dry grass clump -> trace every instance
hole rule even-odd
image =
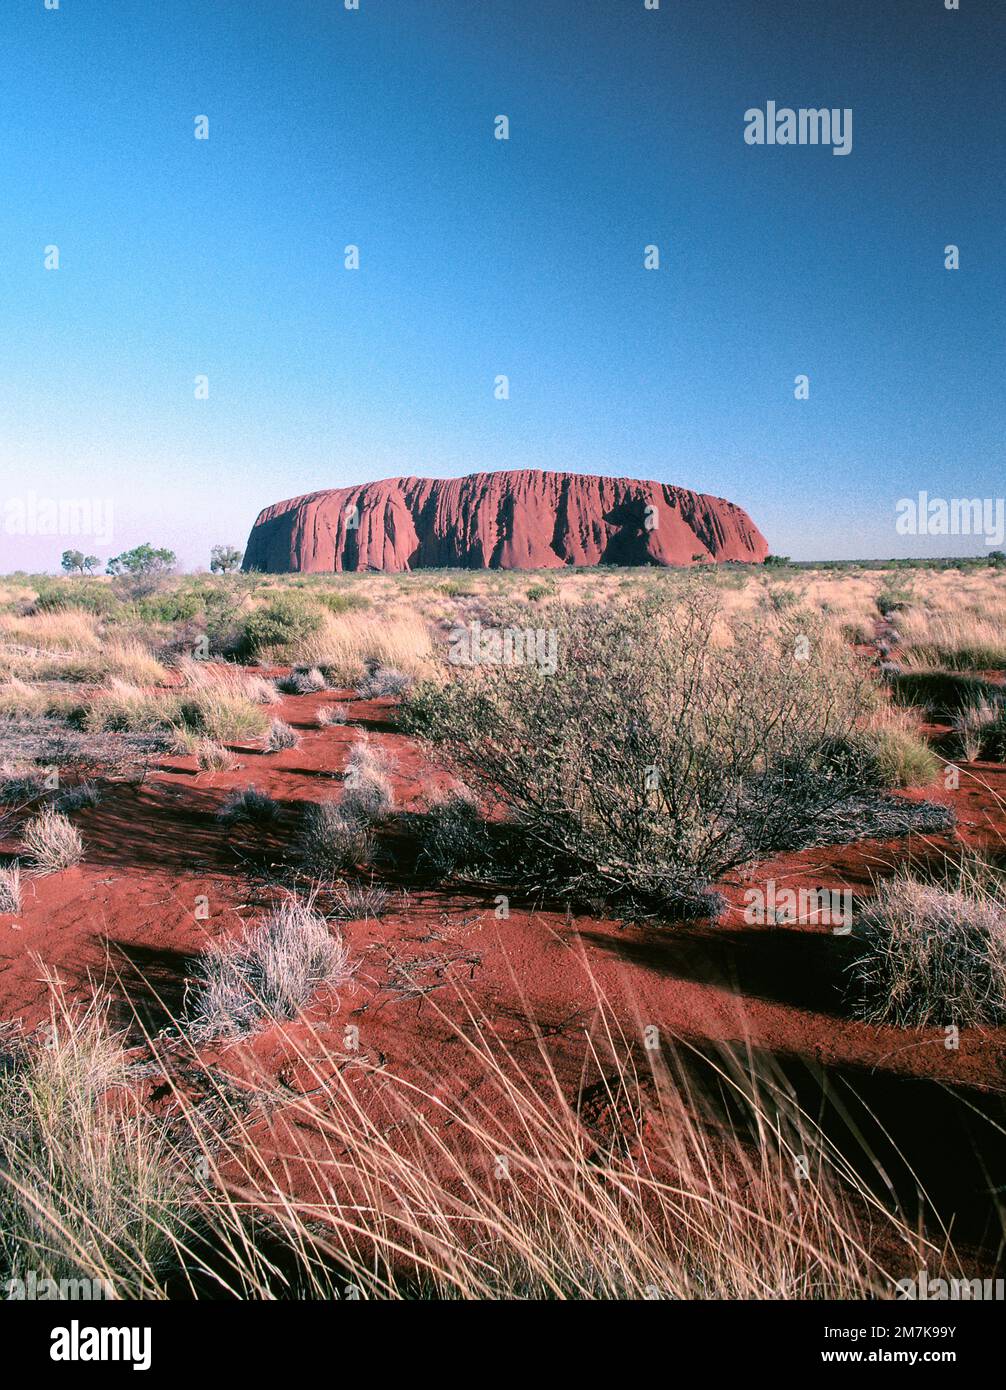
[[[16,677],[12,677],[0,682],[0,718],[9,719],[40,717],[46,713],[50,697],[47,691]]]
[[[85,728],[93,732],[116,731],[145,732],[168,729],[180,716],[180,701],[177,695],[169,691],[149,690],[118,678],[112,678],[104,688],[95,692],[87,700],[83,720]]]
[[[199,962],[197,981],[189,997],[190,1028],[194,1036],[242,1036],[276,1020],[295,1019],[321,985],[335,987],[348,981],[352,974],[347,948],[340,934],[316,911],[312,903],[292,896],[266,915],[264,919],[238,939],[210,948]]]
[[[894,1297],[897,1280],[924,1267],[932,1279],[960,1272],[950,1240],[927,1206],[920,1222],[900,1216],[885,1173],[864,1140],[855,1163],[828,1137],[827,1095],[801,1109],[789,1078],[769,1059],[738,1046],[704,1056],[667,1038],[656,1050],[622,1031],[606,1001],[599,999],[583,1057],[527,1020],[538,1053],[512,1052],[489,1020],[463,999],[457,1021],[428,997],[449,1042],[435,1073],[401,1075],[387,1059],[333,1049],[331,1036],[313,1028],[287,1039],[306,1081],[295,1089],[259,1074],[241,1084],[208,1068],[209,1106],[176,1087],[172,1140],[129,1091],[122,1040],[110,1033],[100,1011],[57,1011],[38,1039],[10,1038],[0,1073],[0,1275],[100,1279],[118,1297],[211,1296],[330,1299],[353,1284],[366,1299],[867,1299]],[[294,1018],[323,979],[342,983],[351,975],[341,942],[319,917],[304,931],[308,903],[288,905],[285,923],[233,945],[233,961],[208,963],[187,1023],[196,1036],[239,1038],[276,1016]],[[451,1086],[448,1067],[451,1048],[463,1054],[466,1086]],[[843,1097],[844,1133],[856,1098]]]
[[[243,682],[243,694],[255,703],[264,705],[282,703],[282,694],[275,682],[262,676],[254,675],[246,675]]]
[[[22,841],[25,852],[36,872],[44,874],[59,872],[74,866],[82,860],[84,852],[83,841],[80,833],[63,813],[50,806],[45,806],[39,813],[28,821],[22,830]]]
[[[349,713],[344,705],[321,705],[316,712],[316,720],[319,726],[326,727],[345,724]]]
[[[940,775],[944,765],[923,737],[912,729],[890,720],[864,732],[861,736],[864,746],[875,765],[880,783],[884,787],[901,788],[929,785]]]
[[[325,677],[317,667],[296,667],[285,677],[280,681],[280,689],[286,693],[300,695],[318,693],[327,689],[327,682]]]
[[[243,689],[219,682],[186,694],[179,700],[177,720],[183,727],[212,740],[228,744],[250,743],[261,735],[266,727],[268,717],[261,704],[249,698]]]
[[[850,995],[856,1016],[870,1023],[905,1027],[998,1025],[1006,1021],[1006,879],[982,861],[972,861],[947,874],[945,882],[927,880],[905,869],[879,885],[877,895],[857,917],[854,934],[862,949],[851,969]]]
[[[357,688],[357,696],[362,699],[370,699],[382,697],[398,697],[405,693],[413,684],[413,677],[395,668],[382,665],[375,658],[366,663],[366,675]]]
[[[351,612],[337,616],[326,612],[322,629],[300,645],[299,654],[302,662],[318,666],[331,687],[354,687],[364,679],[370,662],[416,677],[432,674],[435,669],[434,652],[428,625],[420,613],[413,609],[403,614],[383,612],[377,622],[372,614]]]
[[[111,676],[140,685],[164,684],[168,677],[166,669],[139,640],[132,639],[123,639],[108,641],[102,648],[100,663],[95,673],[96,680]]]
[[[30,647],[0,646],[0,674],[36,681],[64,681],[92,684],[114,678],[141,685],[158,685],[167,679],[167,670],[140,641],[133,639],[112,639],[105,642],[96,650],[41,650]]]
[[[66,652],[99,651],[102,645],[101,625],[97,616],[78,609],[59,609],[51,611],[36,612],[28,616],[0,613],[0,644],[20,644],[48,651]]]
[[[245,672],[237,668],[210,661],[198,660],[190,656],[181,656],[175,664],[175,669],[182,684],[187,688],[201,690],[221,688],[254,704],[266,705],[281,702],[282,696],[274,681],[262,676]]]
[[[270,724],[263,750],[268,753],[273,753],[297,747],[300,742],[300,736],[290,725],[275,717]]]
[[[344,773],[345,787],[339,804],[346,817],[365,823],[376,823],[386,818],[395,807],[390,779],[387,773],[388,758],[377,748],[366,740],[357,740],[351,748]]]
[[[38,1280],[70,1281],[65,1297],[149,1298],[163,1295],[164,1268],[180,1263],[176,1240],[186,1226],[189,1188],[184,1172],[172,1163],[163,1131],[141,1109],[128,1089],[121,1039],[110,1031],[105,1010],[98,1004],[78,1011],[54,1001],[48,1026],[33,1038],[12,1040],[0,1067],[0,1281],[23,1280],[33,1271]],[[89,1281],[98,1281],[100,1291],[95,1295]]]
[[[262,826],[273,824],[279,818],[281,811],[279,804],[270,796],[253,785],[241,790],[232,792],[217,813],[217,819],[222,823],[229,826],[239,823],[247,823]]]
[[[142,774],[151,757],[171,746],[167,732],[93,732],[70,725],[61,720],[44,716],[34,720],[0,720],[0,766],[22,764],[48,770],[47,781],[54,785],[55,779],[51,774],[57,769],[79,768],[87,772],[110,776]]]
[[[0,763],[0,803],[9,804],[24,804],[41,797],[46,789],[46,774],[32,762],[21,760],[13,760]]]
[[[309,805],[305,813],[303,824],[295,846],[296,857],[311,872],[324,878],[344,870],[354,868],[369,861],[373,854],[374,842],[367,824],[359,819],[348,815],[340,802],[328,801]]]
[[[1006,759],[1006,702],[1003,698],[993,699],[985,697],[977,699],[965,705],[953,718],[953,727],[958,749],[966,760],[976,760],[986,755],[999,760]]]
[[[366,883],[358,882],[342,884],[335,891],[332,898],[334,910],[339,917],[351,921],[381,917],[387,910],[391,895],[390,891],[372,880]]]
[[[908,671],[897,670],[886,676],[894,699],[902,705],[924,708],[933,718],[952,718],[965,707],[985,699],[997,699],[1000,695],[1000,688],[992,682],[969,673],[947,671],[938,669],[920,669]]]
[[[16,863],[0,867],[0,913],[17,915],[21,912],[22,892],[20,866]]]
[[[205,738],[196,738],[194,749],[197,766],[203,771],[226,771],[231,769],[236,765],[236,760],[232,753],[224,746],[211,739]]]

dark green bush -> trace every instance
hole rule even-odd
[[[316,606],[298,595],[280,594],[244,618],[241,643],[243,654],[253,656],[269,649],[281,649],[295,646],[317,632],[321,628],[322,617]]]

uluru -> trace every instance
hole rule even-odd
[[[607,565],[685,566],[702,562],[763,562],[768,552],[767,542],[745,511],[727,500],[660,482],[553,471],[516,470],[478,473],[447,479],[400,477],[307,494],[270,505],[259,513],[246,546],[243,569],[270,572],[406,571],[419,568],[528,569]]]

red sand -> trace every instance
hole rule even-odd
[[[662,1039],[737,1040],[805,1071],[825,1067],[832,1087],[850,1085],[858,1096],[909,1126],[959,1198],[962,1135],[953,1118],[938,1119],[949,1088],[977,1099],[1001,1091],[1006,1030],[964,1030],[958,1051],[946,1049],[942,1030],[877,1029],[849,1019],[837,987],[849,942],[816,924],[747,925],[743,913],[744,888],[773,878],[780,886],[870,891],[872,873],[887,872],[910,852],[907,841],[859,843],[782,855],[720,885],[729,906],[718,924],[653,928],[552,911],[513,899],[509,920],[495,918],[494,890],[448,891],[411,884],[393,862],[377,869],[378,880],[408,895],[380,920],[350,922],[344,930],[358,974],[340,995],[319,991],[307,1018],[339,1047],[347,1022],[360,1027],[360,1050],[369,1060],[436,1088],[443,1098],[456,1098],[478,1084],[468,1053],[437,1012],[463,1017],[454,985],[461,985],[522,1062],[533,1066],[538,1045],[526,1021],[529,1013],[569,1058],[573,1081],[596,1010],[592,976],[633,1039],[645,1023],[659,1026]],[[396,804],[414,809],[437,782],[417,745],[393,729],[393,702],[341,695],[352,723],[319,729],[313,715],[333,694],[287,697],[276,712],[301,732],[301,746],[273,755],[240,749],[238,767],[225,773],[198,772],[191,758],[165,757],[140,787],[106,786],[99,806],[73,814],[85,841],[85,861],[72,871],[26,881],[22,917],[0,917],[0,1017],[36,1025],[46,1013],[45,971],[57,971],[70,997],[88,997],[94,980],[106,979],[119,999],[127,992],[153,1033],[181,1006],[191,958],[215,938],[239,932],[270,900],[261,869],[280,862],[298,819],[297,803],[339,795],[338,774],[362,728],[395,758]],[[960,790],[927,789],[918,794],[952,803],[960,821],[951,838],[926,841],[938,851],[957,837],[969,843],[1002,842],[1006,768],[996,765],[963,765]],[[253,783],[284,804],[283,819],[275,831],[223,830],[214,815],[230,791]],[[307,1042],[307,1022],[269,1029],[242,1051],[243,1061],[296,1084],[295,1044]],[[399,993],[403,963],[420,986],[435,995]],[[209,908],[205,921],[195,915],[201,895]]]

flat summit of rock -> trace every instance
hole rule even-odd
[[[727,500],[659,482],[552,471],[510,470],[443,479],[400,477],[311,493],[267,506],[256,519],[245,552],[243,569],[273,572],[403,571],[422,568],[529,569],[601,565],[683,565],[713,561],[762,562],[769,551],[765,539],[744,510]]]

